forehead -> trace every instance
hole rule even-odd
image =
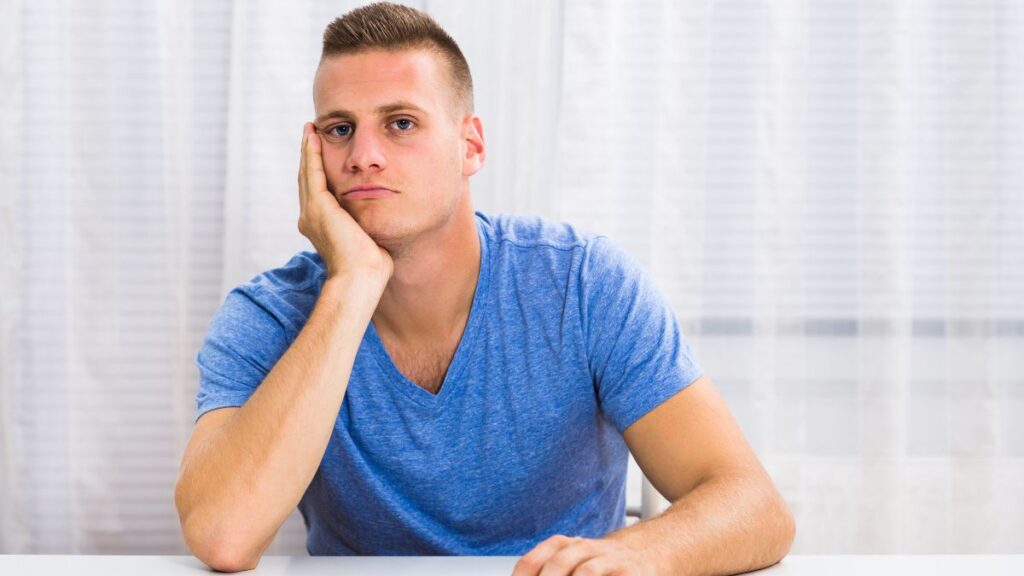
[[[318,115],[334,109],[345,109],[360,113],[375,109],[381,104],[397,101],[409,101],[429,111],[440,109],[445,101],[445,96],[450,89],[439,57],[425,49],[399,51],[372,51],[327,57],[318,67],[314,81],[314,105]]]

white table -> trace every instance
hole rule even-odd
[[[756,572],[768,576],[903,576],[920,574],[934,576],[968,575],[973,576],[1024,575],[1024,555],[1003,556],[995,555],[857,555],[809,556],[791,555],[775,566]],[[257,569],[245,574],[308,576],[334,576],[357,575],[384,576],[468,576],[509,575],[518,557],[300,557],[266,556],[261,561]],[[46,555],[0,555],[0,576],[32,576],[69,575],[82,576],[141,575],[149,576],[209,574],[210,570],[195,558],[187,556],[68,556]]]

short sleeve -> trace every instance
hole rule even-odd
[[[233,289],[211,321],[204,341],[195,359],[201,376],[196,399],[197,405],[196,421],[207,412],[222,407],[242,406],[253,393],[288,347],[288,333],[284,325],[260,300],[261,288],[250,285]]]
[[[638,262],[603,237],[594,237],[587,245],[581,265],[579,284],[582,326],[586,350],[601,409],[621,433],[638,419],[686,387],[701,375],[702,370],[694,359],[672,310]]]

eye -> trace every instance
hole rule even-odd
[[[320,132],[330,141],[339,141],[352,134],[352,125],[345,123],[341,123],[328,127]]]
[[[415,122],[408,118],[400,118],[391,122],[399,131],[403,132],[407,132],[415,127]]]
[[[352,133],[352,126],[348,124],[336,124],[325,130],[328,136],[333,136],[337,138],[344,138]]]

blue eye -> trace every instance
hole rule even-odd
[[[326,132],[328,134],[326,135],[338,138],[342,138],[347,136],[351,134],[351,126],[347,124],[339,124],[329,128]]]
[[[414,125],[413,120],[406,118],[402,118],[397,120],[392,123],[401,131],[407,131],[411,129]]]

